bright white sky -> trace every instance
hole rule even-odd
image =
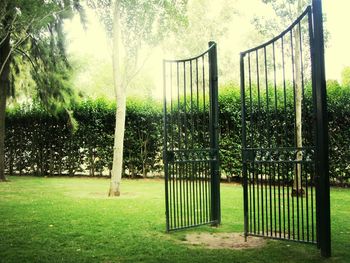
[[[349,49],[350,39],[349,31],[350,19],[349,13],[350,7],[350,0],[323,0],[323,9],[326,15],[327,21],[325,26],[330,33],[330,37],[329,41],[328,46],[325,51],[326,58],[326,75],[328,79],[340,79],[340,75],[342,70],[345,66],[350,66],[350,53]]]
[[[326,75],[327,79],[334,79],[341,80],[341,71],[346,66],[350,66],[350,55],[349,42],[350,38],[349,33],[350,17],[348,13],[350,9],[350,0],[323,0],[323,10],[326,16],[325,28],[330,32],[330,38],[325,52],[326,58]],[[68,33],[68,39],[69,45],[68,50],[70,54],[75,54],[81,57],[89,57],[99,61],[110,61],[111,57],[111,51],[103,29],[93,12],[89,10],[88,14],[89,22],[87,31],[83,30],[77,17],[70,21],[66,22],[65,27]],[[243,42],[238,40],[244,38],[245,33],[251,28],[250,22],[253,14],[267,16],[272,15],[271,11],[259,0],[237,0],[237,8],[242,15],[239,19],[232,22],[232,29],[228,34],[227,40],[218,42],[219,52],[221,47],[229,46],[232,51],[232,56],[238,56],[240,50],[244,50],[248,48]],[[155,49],[151,60],[145,64],[145,70],[151,71],[155,79],[162,79],[158,76],[162,76],[161,59],[165,56],[160,49]],[[161,82],[159,82],[156,89],[152,94],[161,94]]]

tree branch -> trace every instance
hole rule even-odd
[[[28,54],[24,51],[18,48],[16,48],[13,50],[25,56],[29,61],[33,67],[36,72],[37,72],[37,70],[36,66],[33,61]]]
[[[134,72],[129,78],[126,83],[126,87],[128,87],[128,86],[132,81],[138,74],[142,69],[146,63],[153,51],[153,49],[152,49],[145,58],[139,68],[134,71]]]
[[[11,29],[16,19],[17,19],[18,13],[16,12],[14,17],[13,19],[7,27],[6,25],[4,29],[6,30],[6,28],[8,28],[7,32],[5,36],[0,42],[0,47],[9,35],[11,33]]]
[[[45,15],[41,18],[37,20],[34,18],[28,23],[24,30],[25,37],[19,38],[19,39],[13,46],[10,50],[10,51],[0,69],[0,75],[1,75],[4,69],[5,65],[8,61],[14,49],[17,49],[19,45],[23,43],[29,36],[29,32],[28,34],[29,29],[34,23],[38,23],[50,16],[61,13],[69,9],[67,7],[57,11],[51,12]],[[11,31],[12,30],[8,30],[6,37],[2,40],[1,41],[0,46],[6,38],[7,37],[8,37]],[[10,23],[12,24],[11,28],[13,25],[13,23],[18,15],[16,14],[14,20]]]

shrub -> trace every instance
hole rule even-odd
[[[68,113],[63,108],[54,115],[50,114],[39,105],[28,106],[24,105],[7,111],[6,122],[6,162],[7,172],[11,174],[58,175],[67,174],[72,176],[76,174],[87,174],[93,176],[109,175],[112,167],[114,130],[115,124],[115,104],[102,99],[96,100],[86,100],[73,107],[74,117],[78,124],[76,132],[72,127]],[[125,175],[130,176],[145,175],[149,172],[160,172],[161,157],[159,153],[161,144],[162,114],[158,104],[152,101],[143,102],[132,100],[127,106],[125,140],[124,157]]]
[[[6,165],[8,173],[44,175],[81,174],[109,176],[112,166],[114,129],[115,123],[115,104],[102,99],[86,100],[74,106],[73,110],[75,119],[78,125],[75,129],[67,112],[62,109],[55,115],[50,114],[38,105],[27,106],[23,105],[12,109],[7,112],[6,125]],[[127,104],[125,137],[124,146],[124,177],[146,176],[151,173],[160,173],[162,168],[163,122],[162,103],[150,100],[130,99]],[[328,81],[328,89],[329,135],[330,141],[330,176],[334,182],[348,183],[350,178],[350,88],[342,87],[335,81]],[[229,178],[241,176],[241,101],[239,88],[232,84],[221,87],[219,93],[220,153],[221,170],[223,176]],[[278,107],[274,113],[269,115],[270,130],[267,131],[266,120],[257,116],[254,101],[251,108],[247,109],[247,116],[256,120],[262,131],[258,134],[254,132],[251,138],[253,143],[265,144],[269,141],[281,145],[294,145],[293,134],[294,127],[286,126],[286,119],[294,119],[291,105],[284,109],[281,103],[277,103]],[[303,117],[304,145],[313,145],[313,122],[311,96],[311,87],[306,87],[305,94]],[[202,122],[206,119],[194,117],[197,127],[203,127]],[[291,92],[286,100],[288,104],[294,103]],[[182,114],[182,110],[173,114]],[[195,134],[200,135],[200,131]],[[199,138],[198,143],[202,143]]]

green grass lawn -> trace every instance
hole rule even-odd
[[[225,249],[210,249],[200,246],[189,245],[182,243],[187,233],[194,232],[243,232],[242,186],[227,184],[221,184],[222,212],[222,224],[218,229],[207,226],[169,234],[165,233],[164,196],[164,183],[160,180],[124,180],[122,184],[122,197],[110,199],[106,197],[109,183],[107,179],[10,177],[10,182],[0,184],[0,262],[206,262],[350,262],[350,189],[331,189],[332,219],[332,241],[333,257],[329,259],[321,258],[316,246],[284,241],[268,240],[266,246],[258,249],[235,250]]]

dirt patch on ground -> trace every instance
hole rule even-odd
[[[243,249],[258,248],[264,246],[267,241],[262,238],[248,236],[247,241],[245,243],[244,235],[239,233],[193,233],[191,234],[187,234],[184,243],[192,245],[199,245],[204,246],[211,249],[236,249],[238,250]]]

